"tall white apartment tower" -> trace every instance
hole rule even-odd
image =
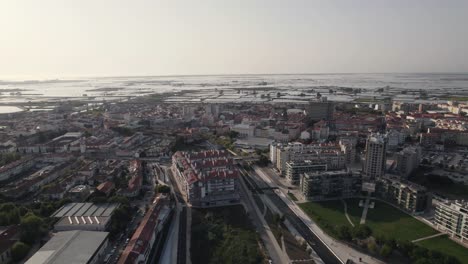
[[[374,179],[383,176],[385,172],[386,160],[387,136],[380,134],[371,134],[368,138],[366,144],[366,149],[364,166],[363,170],[365,178]]]

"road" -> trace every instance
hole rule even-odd
[[[127,245],[134,232],[138,226],[143,217],[141,211],[137,211],[135,215],[129,224],[129,226],[120,236],[116,238],[113,244],[114,246],[109,254],[111,254],[112,255],[108,262],[109,263],[117,263],[118,260],[121,254]]]
[[[250,217],[254,224],[266,248],[273,263],[290,263],[288,256],[282,250],[271,230],[264,218],[258,207],[254,201],[252,194],[245,185],[243,177],[241,177],[240,182],[240,187],[242,200]]]
[[[170,181],[172,184],[173,191],[175,195],[177,206],[177,208],[181,208],[179,216],[179,220],[177,246],[177,264],[183,264],[187,263],[187,261],[189,254],[187,254],[188,248],[187,244],[190,242],[187,239],[187,205],[177,183],[171,171],[167,169],[167,176],[169,176]]]
[[[282,190],[280,189],[272,191],[268,191],[268,197],[284,212],[286,217],[297,230],[307,241],[325,263],[344,263],[349,259],[357,263],[361,262],[379,264],[383,262],[346,245],[340,241],[334,239],[328,235],[300,209],[298,205],[289,199],[286,195],[287,190]],[[257,181],[270,186],[275,186],[270,179],[270,178],[262,169],[254,165],[255,173],[252,173]]]
[[[280,211],[284,213],[284,216],[299,233],[307,242],[322,260],[325,263],[336,264],[345,263],[335,256],[335,255],[309,228],[289,207],[273,190],[263,190],[265,195],[271,202],[277,206]],[[261,188],[265,188],[269,187],[274,184],[271,180],[269,185],[260,177],[255,173],[250,173],[251,177],[256,185]]]
[[[179,229],[179,209],[177,205],[176,207],[176,211],[173,219],[167,236],[167,240],[166,240],[158,263],[162,264],[169,263],[175,263],[177,259],[177,252]]]

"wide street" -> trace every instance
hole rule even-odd
[[[345,263],[349,259],[357,263],[384,263],[384,262],[362,253],[346,245],[339,241],[332,238],[320,229],[318,225],[309,218],[297,205],[297,204],[287,197],[287,192],[288,190],[276,185],[272,179],[275,175],[268,175],[264,170],[264,169],[257,166],[253,166],[255,173],[251,173],[258,176],[257,181],[260,178],[263,183],[270,187],[280,187],[267,196],[272,199],[276,206],[280,207],[283,212],[285,213],[286,217],[303,236],[308,241],[310,245],[323,260],[326,263]]]

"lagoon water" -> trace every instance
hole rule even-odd
[[[468,91],[468,74],[425,73],[409,74],[299,74],[277,75],[222,75],[200,76],[152,76],[130,77],[103,77],[45,80],[12,80],[4,79],[0,80],[0,101],[5,102],[9,101],[57,97],[110,96],[133,96],[151,93],[197,89],[217,89],[256,88],[260,87],[292,90],[303,89],[325,86],[334,86],[369,89],[375,89],[388,86],[398,88],[417,90],[427,90]]]
[[[0,106],[0,114],[6,114],[20,112],[24,110],[18,107],[12,106]]]

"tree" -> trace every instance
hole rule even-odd
[[[374,236],[374,238],[376,243],[380,245],[384,244],[386,240],[386,239],[387,238],[382,235],[378,235],[380,234]]]
[[[156,189],[155,187],[157,193],[169,193],[170,191],[170,187],[166,185],[158,185],[157,187],[156,185]]]
[[[21,158],[20,154],[15,152],[16,153],[10,153],[0,154],[0,166],[2,166],[8,164],[12,162],[20,159]]]
[[[409,256],[415,246],[415,244],[405,240],[403,241],[399,241],[397,242],[398,248],[401,253],[406,256]]]
[[[101,203],[105,203],[107,202],[107,198],[104,196],[95,196],[91,198],[91,202],[94,203],[98,204]]]
[[[373,241],[372,240],[368,242],[367,245],[368,250],[372,252],[373,253],[377,252],[377,244]]]
[[[425,258],[428,254],[428,250],[425,248],[419,246],[415,246],[411,252],[410,251],[410,255],[413,260],[417,260]]]
[[[267,166],[270,161],[269,160],[266,156],[262,155],[257,162],[258,165],[263,167]]]
[[[21,219],[20,226],[21,241],[31,244],[33,243],[44,234],[45,231],[43,219],[37,216],[33,213],[28,213]]]
[[[351,230],[349,227],[350,226],[343,225],[338,228],[338,237],[339,239],[348,241],[352,239]]]
[[[47,217],[51,215],[56,209],[53,204],[45,202],[44,202],[40,204],[39,212],[40,216],[45,217]]]
[[[383,247],[382,247],[380,251],[380,255],[385,258],[389,256],[392,252],[392,247],[390,245],[386,244],[385,243]]]
[[[454,257],[452,256],[446,256],[442,257],[442,259],[444,264],[460,264],[460,261]]]
[[[236,131],[231,130],[230,132],[229,130],[229,136],[228,134],[229,138],[233,139],[238,137],[239,133]]]
[[[12,247],[11,252],[11,256],[14,262],[18,262],[25,258],[27,255],[30,249],[30,248],[27,244],[17,241]]]
[[[122,231],[127,227],[127,223],[129,222],[130,218],[130,207],[126,205],[121,204],[114,212],[111,218],[111,232],[113,235],[117,234]]]
[[[354,226],[353,233],[353,237],[359,239],[364,239],[368,237],[372,234],[372,231],[369,226],[365,225],[359,225],[355,227]]]
[[[435,264],[432,261],[426,258],[420,258],[413,262],[415,264]]]
[[[20,221],[20,212],[16,205],[12,203],[2,203],[4,204],[0,204],[0,225],[7,225],[18,224]]]
[[[130,206],[130,202],[127,197],[121,196],[114,196],[110,198],[109,198],[108,202],[111,203],[120,203],[121,205]]]

